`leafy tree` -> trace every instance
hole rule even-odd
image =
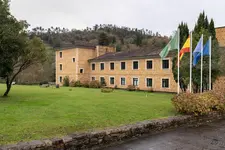
[[[25,21],[17,21],[10,13],[9,8],[9,4],[8,0],[0,0],[0,21],[1,19],[0,26],[0,44],[1,42],[0,51],[1,55],[0,60],[0,76],[4,78],[6,81],[6,86],[7,88],[3,96],[7,96],[11,88],[11,85],[14,80],[18,74],[30,66],[34,64],[41,63],[45,61],[46,59],[45,47],[40,38],[34,37],[33,39],[29,39],[26,32],[28,25]]]

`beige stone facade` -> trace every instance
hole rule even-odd
[[[100,54],[102,55],[109,52],[115,52],[115,48],[111,47],[97,46],[96,48],[82,47],[73,48],[58,50],[56,52],[56,83],[62,85],[63,78],[66,76],[68,76],[71,81],[73,80],[75,81],[80,80],[81,82],[85,81],[89,81],[90,77],[90,66],[88,60],[96,57]],[[60,68],[60,64],[61,66],[63,68]],[[61,58],[60,56],[61,54]]]
[[[216,28],[216,37],[219,43],[220,48],[221,47],[225,47],[225,25],[224,27],[220,27]]]
[[[119,88],[126,88],[130,85],[134,84],[142,90],[148,90],[151,88],[155,91],[172,92],[176,92],[177,88],[177,84],[174,80],[172,70],[172,58],[166,58],[168,64],[168,68],[163,69],[163,62],[159,56],[155,57],[135,58],[129,58],[118,60],[95,60],[94,58],[99,57],[97,56],[107,55],[107,53],[115,53],[115,48],[98,46],[95,48],[75,48],[60,50],[56,51],[56,83],[62,85],[63,79],[65,76],[69,76],[71,82],[72,80],[76,81],[79,80],[82,82],[86,81],[97,80],[101,81],[101,77],[103,77],[108,87],[113,87],[117,86]],[[151,68],[147,70],[147,61],[151,61]],[[134,61],[138,65],[138,69],[133,69]],[[121,69],[121,62],[125,62],[125,69]],[[104,68],[105,69],[101,70],[101,64],[104,64]],[[114,69],[112,69],[110,64],[114,64]],[[113,80],[110,83],[110,79]]]
[[[91,69],[90,74],[90,80],[91,80],[93,76],[95,79],[100,81],[100,77],[104,77],[106,82],[107,86],[111,87],[115,87],[116,86],[119,88],[127,88],[128,85],[132,85],[133,83],[133,78],[137,78],[138,80],[138,87],[142,90],[148,90],[151,88],[156,91],[176,92],[177,88],[177,84],[174,80],[172,70],[172,63],[171,58],[167,58],[169,61],[169,68],[167,69],[163,69],[162,66],[162,60],[159,58],[155,58],[153,59],[141,59],[127,60],[113,61],[95,62],[91,62],[90,65],[90,69],[92,66],[92,64],[95,64],[95,70]],[[162,85],[162,79],[169,79],[169,87],[167,88],[163,88]],[[147,69],[146,64],[147,60],[152,60],[152,69]],[[133,69],[133,61],[138,61],[138,69]],[[152,81],[152,86],[147,87],[147,79],[151,79]],[[125,62],[126,65],[125,70],[121,70],[121,62]],[[104,70],[100,70],[100,63],[104,63]],[[110,70],[110,63],[114,63],[114,70]],[[121,78],[125,78],[125,85],[121,85]],[[114,84],[110,84],[110,77],[115,79],[114,80]]]

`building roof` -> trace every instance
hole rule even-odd
[[[220,26],[222,27],[217,27],[214,29],[225,28],[225,26]]]
[[[100,56],[93,59],[88,60],[91,62],[107,61],[124,60],[134,59],[149,58],[158,58],[160,57],[159,54],[160,53],[162,49],[161,48],[158,48],[154,49],[141,49],[125,51],[112,53],[108,53]]]

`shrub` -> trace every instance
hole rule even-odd
[[[136,89],[137,88],[133,85],[128,85],[127,90],[130,91],[135,91]]]
[[[59,88],[59,84],[56,84],[56,88]]]
[[[81,84],[82,87],[89,88],[89,81],[83,81]]]
[[[105,77],[101,83],[101,87],[103,87],[107,86],[105,79]]]
[[[89,83],[89,87],[92,88],[100,88],[101,87],[101,83],[99,81],[95,80],[96,81],[92,81]]]
[[[69,85],[71,87],[76,87],[75,84],[76,82],[73,80],[72,80]]]
[[[48,84],[48,81],[43,81],[39,83],[40,87],[42,84]]]
[[[201,115],[210,113],[212,111],[224,111],[225,109],[225,103],[219,100],[218,96],[213,92],[205,92],[207,93],[195,94],[187,93],[183,93],[172,98],[172,102],[178,112],[186,114],[190,114]]]
[[[65,76],[63,80],[63,86],[64,86],[68,87],[70,83],[69,81],[69,77],[67,76]]]
[[[78,79],[76,82],[75,80],[74,87],[82,87],[82,85],[80,81]]]
[[[111,88],[103,88],[102,87],[101,92],[105,93],[109,93],[113,92],[113,89]]]

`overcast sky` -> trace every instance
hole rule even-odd
[[[163,35],[169,35],[176,29],[178,24],[182,21],[186,21],[191,29],[192,29],[200,12],[205,11],[209,18],[213,18],[217,27],[221,26],[225,26],[225,0],[11,0],[11,9],[12,13],[16,18],[26,20],[32,27],[39,26],[46,27],[57,26],[71,29],[72,28],[82,29],[88,26],[91,27],[96,24],[115,24],[119,26],[127,26],[133,28],[146,28],[151,30],[154,32],[158,32]]]

